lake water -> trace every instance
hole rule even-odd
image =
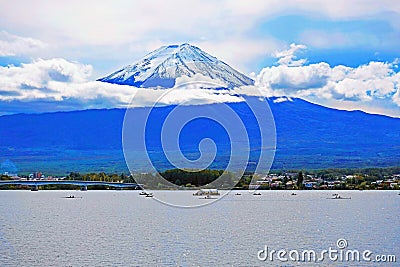
[[[400,261],[400,195],[395,191],[341,191],[340,195],[352,199],[330,200],[333,191],[300,191],[293,197],[290,191],[261,191],[262,196],[255,196],[244,191],[239,196],[232,192],[217,202],[198,208],[176,208],[159,203],[155,199],[139,196],[138,191],[84,191],[0,191],[0,266],[311,266],[398,266]],[[266,246],[271,249],[302,250],[306,249],[321,250],[336,246],[336,241],[341,238],[348,240],[348,249],[371,250],[374,254],[397,255],[397,263],[363,263],[333,262],[327,259],[322,263],[266,261],[260,261],[256,255]],[[177,198],[191,198],[195,201],[209,201],[192,196],[192,192],[157,192],[153,194],[171,194]],[[74,199],[62,198],[74,194]]]

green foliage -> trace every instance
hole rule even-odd
[[[12,178],[7,175],[4,175],[4,174],[0,176],[0,180],[12,180]]]
[[[161,176],[168,181],[177,185],[188,184],[199,186],[205,185],[210,183],[214,181],[221,176],[225,172],[222,170],[209,170],[209,169],[198,171],[192,170],[172,169],[164,172],[160,173]]]
[[[93,181],[114,182],[124,181],[122,182],[129,183],[135,183],[135,182],[132,175],[131,176],[127,176],[127,175],[123,173],[119,175],[114,173],[115,174],[107,174],[103,172],[97,173],[93,173],[81,174],[77,172],[72,172],[65,178],[68,180],[72,180]]]
[[[82,175],[81,177],[80,173],[76,172],[71,172],[67,177],[68,180],[82,180]]]
[[[389,176],[400,173],[400,167],[390,167],[386,168],[375,168],[353,169],[333,169],[313,170],[309,170],[308,173],[317,175],[317,176],[322,178],[326,180],[334,180],[335,178],[347,175],[358,175],[363,176],[365,180],[372,181],[381,180]]]
[[[304,179],[303,172],[300,171],[297,175],[296,177],[297,181],[296,186],[297,184],[297,188],[302,189],[303,187],[303,183]]]

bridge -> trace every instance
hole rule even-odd
[[[137,189],[141,188],[141,184],[131,183],[108,182],[100,181],[93,181],[71,180],[1,180],[0,185],[21,185],[30,186],[32,191],[38,191],[38,187],[41,185],[71,185],[80,186],[82,191],[87,191],[88,186],[96,186],[96,185],[113,187],[117,189],[128,188],[132,188]]]

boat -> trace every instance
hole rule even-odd
[[[254,192],[256,193],[253,193],[253,195],[260,195],[262,194],[258,192]]]
[[[234,195],[241,195],[241,193],[237,193]]]
[[[143,191],[139,193],[139,195],[147,197],[153,197],[153,193],[150,193],[148,192]]]
[[[198,198],[201,199],[219,199],[216,197],[211,197],[211,195],[207,195],[204,197]]]
[[[351,197],[343,197],[338,194],[333,194],[331,198],[326,198],[329,199],[351,199]]]
[[[70,196],[63,197],[63,198],[70,199],[79,198],[83,198],[81,197],[75,197],[74,195],[70,195]]]
[[[298,195],[295,193],[290,194],[293,196]]]
[[[212,195],[216,196],[221,194],[218,191],[218,189],[200,189],[200,190],[193,194],[193,196],[201,196],[208,195]]]

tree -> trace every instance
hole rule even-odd
[[[360,189],[365,190],[367,187],[368,186],[366,181],[362,182],[358,187]]]
[[[119,177],[121,181],[125,182],[128,178],[128,177],[125,173],[121,173],[120,177]]]
[[[68,175],[67,179],[70,180],[81,180],[82,178],[81,174],[77,172],[72,172]]]
[[[12,178],[7,175],[1,175],[0,180],[12,180]]]
[[[107,176],[104,172],[100,172],[102,173],[99,173],[99,180],[105,182],[109,181],[109,176]]]
[[[300,190],[301,189],[303,188],[303,184],[304,178],[303,173],[300,171],[297,176],[297,186]]]

